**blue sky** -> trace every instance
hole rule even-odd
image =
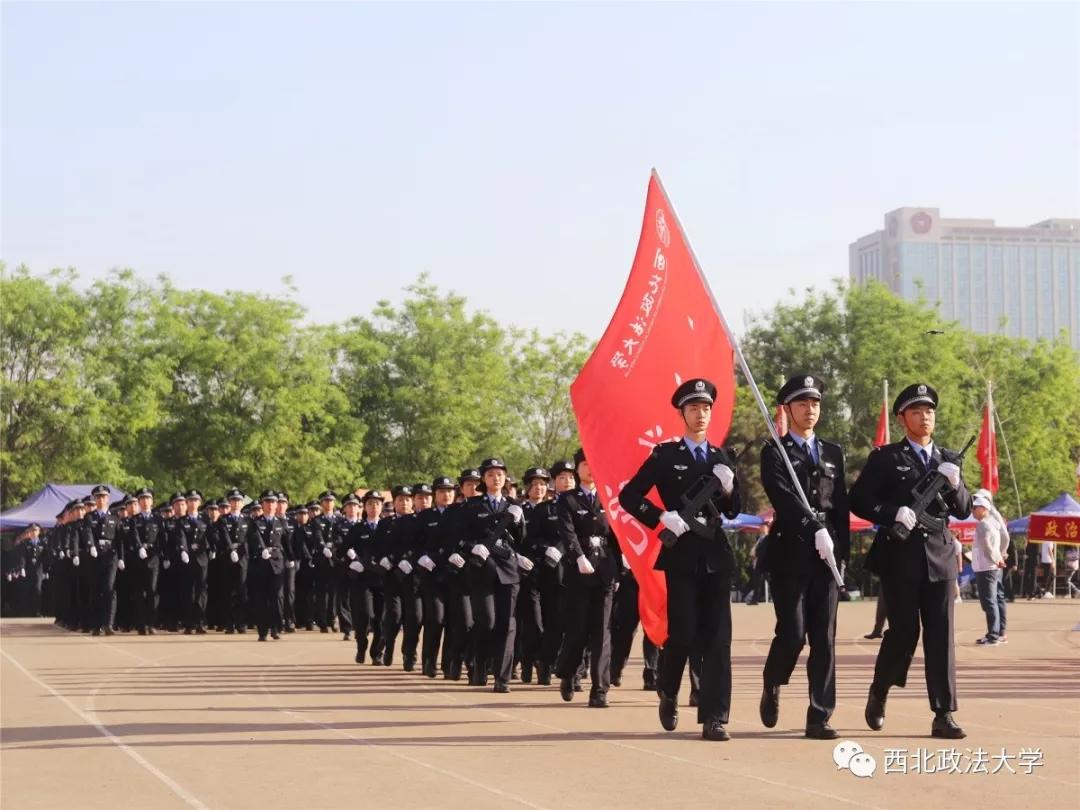
[[[884,212],[907,204],[940,207],[944,216],[990,217],[1005,225],[1080,215],[1080,12],[1076,4],[962,4],[272,3],[3,3],[2,10],[2,259],[38,270],[71,265],[88,279],[125,266],[149,278],[165,272],[180,286],[276,292],[291,274],[313,321],[333,321],[368,312],[377,298],[401,299],[401,288],[423,273],[509,324],[601,334],[615,306],[634,252],[650,166],[658,167],[732,327],[796,290],[847,274],[847,243],[881,226]]]

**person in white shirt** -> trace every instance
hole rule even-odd
[[[1002,620],[1004,613],[1004,604],[1001,598],[1002,572],[1005,566],[1005,561],[1000,549],[1000,534],[997,520],[990,514],[990,501],[977,496],[974,500],[973,515],[978,522],[972,550],[972,567],[975,573],[980,602],[986,617],[987,631],[985,636],[977,640],[977,644],[987,646],[998,645],[1002,636]]]
[[[1043,579],[1040,597],[1045,598],[1055,598],[1056,560],[1056,544],[1052,542],[1042,542],[1040,550],[1040,563]]]
[[[978,489],[973,494],[973,498],[984,498],[987,502],[988,518],[997,525],[998,549],[1005,566],[1001,570],[1001,583],[998,589],[998,608],[1000,623],[999,643],[1007,643],[1007,634],[1006,605],[1007,601],[1012,601],[1012,592],[1010,586],[1011,569],[1015,564],[1015,557],[1011,562],[1010,557],[1011,541],[1007,526],[1007,521],[994,504],[992,495],[988,489]]]

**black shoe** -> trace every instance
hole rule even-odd
[[[426,677],[431,678],[435,678],[437,674],[435,665],[432,663],[424,663],[422,666],[422,674]]]
[[[612,686],[617,687],[621,687],[622,683],[622,677],[621,672],[617,674],[612,673],[610,681]]]
[[[526,666],[522,666],[520,679],[523,684],[531,684],[533,679],[533,667],[530,665]]]
[[[695,690],[691,690],[688,706],[692,707],[696,707],[699,705],[698,696],[698,692]]]
[[[314,628],[313,624],[308,623],[310,624],[305,624],[303,627],[305,631],[312,631]]]
[[[147,632],[145,628],[140,628],[138,631],[138,635],[143,636],[147,635]]]
[[[296,630],[295,626],[289,625],[284,628],[285,633],[294,633]]]
[[[207,629],[203,627],[200,627],[196,628],[195,633],[199,635],[203,635],[207,634]]]
[[[246,634],[247,630],[247,628],[242,626],[237,628],[237,633],[240,634]]]
[[[258,639],[259,642],[266,642],[268,637],[264,634],[259,634]]]
[[[232,627],[230,627],[225,630],[225,634],[229,635],[234,634],[235,634],[236,630]]]
[[[329,628],[325,626],[320,626],[320,633],[327,634],[329,633]]]
[[[702,738],[706,740],[715,741],[726,741],[730,740],[730,736],[724,725],[721,721],[713,719],[705,722],[702,728]]]
[[[403,661],[403,670],[406,672],[413,672],[415,668],[415,658],[410,657],[406,657]]]
[[[966,737],[965,733],[954,720],[950,712],[945,712],[935,716],[932,726],[931,736],[936,738],[955,739],[962,739]]]
[[[496,681],[493,689],[494,693],[498,693],[503,694],[511,692],[509,685],[507,683],[500,681]]]
[[[543,686],[547,686],[551,685],[551,677],[550,666],[547,664],[540,664],[537,668],[537,684]]]
[[[656,691],[656,676],[654,671],[650,670],[645,670],[643,678],[643,691]]]
[[[111,628],[105,628],[104,633],[104,635],[109,636],[115,635],[115,631]]]
[[[572,702],[575,689],[574,691],[573,678],[561,678],[559,687],[560,691],[560,695],[565,702]]]
[[[148,627],[147,630],[147,634],[150,635],[155,635],[155,629],[152,627]]]
[[[838,732],[829,725],[827,721],[817,723],[808,723],[805,730],[805,737],[810,739],[831,740],[837,739],[839,736]]]
[[[358,651],[356,654],[354,659],[357,664],[363,664],[365,660],[365,653]]]
[[[677,696],[669,697],[660,692],[659,712],[659,716],[662,727],[668,731],[675,731],[678,721],[678,711]]]
[[[278,632],[275,630],[271,632],[271,638],[274,640],[279,640],[280,636]]]
[[[868,634],[864,635],[864,639],[881,639],[884,635],[879,631],[875,630]]]
[[[383,653],[382,662],[383,666],[390,667],[393,663],[393,655],[391,651],[387,651]]]
[[[761,720],[764,726],[768,728],[774,728],[778,722],[779,702],[779,694],[780,690],[778,686],[771,687],[765,686],[763,690],[759,705],[759,712]]]
[[[864,714],[867,725],[871,730],[878,731],[883,728],[885,717],[885,697],[878,697],[871,685]]]
[[[581,680],[575,677],[573,680],[573,692],[582,692],[583,690],[581,683]]]
[[[604,693],[591,693],[588,703],[588,706],[594,708],[608,708],[609,706],[607,695]]]
[[[351,631],[345,631],[343,635],[343,641],[347,641],[351,640]]]
[[[96,628],[92,630],[90,634],[95,637],[97,637],[101,635],[101,631]]]
[[[194,631],[193,629],[189,627],[190,628],[185,628],[184,633],[184,635],[191,635],[195,632]]]

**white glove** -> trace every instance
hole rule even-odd
[[[403,574],[408,575],[412,573],[413,567],[408,560],[403,559],[398,563],[397,567]]]
[[[216,552],[212,550],[209,553],[209,559],[212,561],[216,559]]]
[[[418,564],[430,572],[434,570],[436,564],[426,554],[421,556],[418,560]]]
[[[188,564],[190,560],[189,554],[185,551],[182,551],[180,556],[181,560],[184,564]]]
[[[590,575],[595,573],[595,569],[586,557],[583,555],[577,558],[577,568],[582,575]]]
[[[523,571],[528,572],[532,571],[534,567],[534,563],[528,558],[523,556],[518,555],[517,559],[518,565]]]
[[[269,560],[271,556],[271,553],[269,549],[264,548],[261,552],[261,560]]]
[[[148,555],[146,548],[141,546],[138,552],[139,559],[143,560],[147,559]]]
[[[625,554],[621,555],[623,567],[629,571],[631,567],[629,561]]]
[[[359,560],[355,560],[350,562],[348,568],[359,574],[364,571],[364,566]]]
[[[392,565],[387,557],[384,557],[379,560],[379,565],[388,571],[392,569]]]
[[[164,569],[167,570],[170,568],[171,564],[170,560],[166,559],[165,559],[162,564]]]
[[[357,556],[355,550],[351,547],[346,550],[346,557],[350,560],[355,560]]]
[[[285,563],[285,567],[288,569],[292,569],[295,565],[294,561],[288,559]]]
[[[460,555],[455,552],[448,556],[448,560],[451,564],[460,569],[465,564],[465,560]]]
[[[486,562],[490,554],[489,550],[482,544],[477,544],[471,549],[471,553],[479,557]]]
[[[80,560],[78,555],[76,555],[72,557],[72,562],[75,567],[78,567],[80,564]]]
[[[119,571],[124,571],[126,567],[126,562],[122,559],[118,559],[117,566]],[[25,576],[25,570],[22,575]]]
[[[557,564],[563,556],[561,551],[552,545],[545,550],[545,556],[553,563]]]
[[[734,477],[734,472],[731,468],[724,464],[715,464],[712,470],[713,474],[720,482],[722,490],[726,495],[732,491]]]
[[[595,549],[597,549],[601,547],[603,543],[603,538],[596,536],[591,536],[589,539],[590,546]]]
[[[49,581],[49,575],[48,573],[44,573],[43,576],[43,580],[47,581],[48,579]]]
[[[323,547],[323,554],[326,559],[331,559],[333,555],[332,549],[329,547]]]
[[[916,526],[917,518],[913,510],[906,506],[902,506],[896,511],[895,522],[904,525],[908,530],[912,530]]]
[[[91,558],[98,558],[98,551],[96,545],[91,545],[89,551]]]
[[[960,481],[960,468],[955,464],[951,462],[943,462],[938,466],[937,471],[946,478],[953,489],[958,488]]]
[[[237,550],[232,550],[230,553],[230,558],[233,563],[239,563],[239,556]]]
[[[664,527],[671,531],[676,537],[680,536],[689,530],[689,527],[685,521],[677,512],[672,511],[668,511],[661,514],[660,521]]]
[[[510,504],[507,508],[507,512],[511,515],[515,524],[521,524],[523,517],[523,512],[521,507],[516,504]]]
[[[826,560],[833,551],[834,547],[834,543],[827,529],[823,528],[816,531],[814,536],[815,548],[822,560]]]
[[[60,550],[58,555],[60,559],[65,559],[67,555],[65,551],[64,550]]]

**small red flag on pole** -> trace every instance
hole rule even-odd
[[[988,381],[987,388],[987,398],[984,410],[984,416],[978,442],[977,457],[982,469],[982,488],[989,490],[992,494],[996,494],[999,488],[998,454],[994,426],[994,417],[991,385]]]
[[[877,430],[873,445],[876,449],[890,442],[889,425],[888,392],[888,382],[884,380],[883,398],[878,421]]]
[[[735,399],[734,358],[726,327],[655,170],[648,184],[645,214],[634,261],[621,298],[608,327],[571,386],[570,393],[582,443],[613,529],[639,586],[639,610],[644,630],[658,646],[667,639],[666,585],[662,573],[652,569],[661,546],[658,535],[620,508],[619,493],[657,443],[681,438],[686,427],[669,401],[673,391],[686,378],[705,377],[718,387],[708,438],[710,444],[722,445],[730,425]]]

